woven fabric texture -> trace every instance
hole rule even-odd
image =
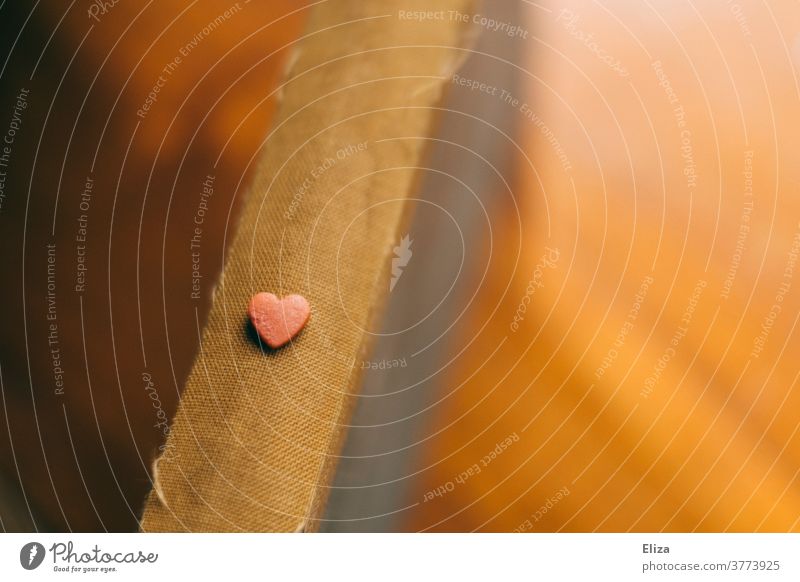
[[[409,212],[422,155],[436,118],[436,105],[456,66],[464,58],[463,40],[469,36],[470,24],[452,14],[469,12],[471,0],[363,2],[359,0],[331,0],[312,7],[306,32],[299,40],[285,80],[275,126],[268,134],[203,334],[201,347],[186,385],[163,455],[153,464],[154,487],[145,504],[141,531],[306,531],[316,529],[359,379],[355,363],[369,347],[369,330],[388,290],[388,275],[398,231]],[[249,326],[245,310],[251,295],[260,291],[304,294],[313,308],[310,322],[294,341],[278,351],[263,350]],[[424,19],[413,14],[437,10],[441,16]]]

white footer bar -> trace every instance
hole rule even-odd
[[[452,580],[614,580],[753,580],[776,581],[800,580],[800,534],[325,534],[1,534],[0,539],[0,580],[92,579],[103,580],[165,580],[188,576],[235,581],[240,579],[281,580],[403,581]]]

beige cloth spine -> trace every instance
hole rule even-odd
[[[387,292],[392,252],[408,209],[426,140],[435,122],[437,102],[466,51],[462,47],[472,25],[453,15],[469,13],[472,0],[396,1],[329,0],[312,7],[306,33],[297,43],[273,129],[267,137],[203,334],[201,348],[185,387],[164,454],[154,465],[154,489],[145,503],[141,531],[307,531],[317,528],[358,381],[358,362],[368,348],[372,321]],[[312,304],[312,320],[294,342],[276,352],[263,352],[248,327],[245,310],[251,294],[261,291],[303,294]],[[435,18],[421,19],[412,12],[440,11]]]

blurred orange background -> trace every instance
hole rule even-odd
[[[497,247],[510,250],[492,264],[492,284],[485,286],[466,335],[481,334],[450,378],[446,404],[438,408],[438,434],[429,442],[408,529],[473,531],[796,531],[800,520],[797,361],[800,284],[797,280],[800,225],[797,57],[800,40],[800,7],[794,2],[684,2],[632,3],[617,0],[603,3],[578,1],[527,6],[524,13],[536,39],[528,45],[524,93],[518,106],[525,159],[518,162],[515,189],[522,212],[509,207],[495,229]],[[426,494],[451,483],[453,490],[425,501]],[[519,436],[498,455],[490,455],[510,435]],[[525,117],[523,103],[531,103],[535,117]],[[523,255],[517,266],[511,250],[520,247]],[[476,463],[481,472],[464,476]]]

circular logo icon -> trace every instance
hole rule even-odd
[[[43,545],[37,542],[30,542],[23,546],[20,552],[20,562],[23,568],[27,570],[32,570],[41,565],[45,557],[45,549]]]

